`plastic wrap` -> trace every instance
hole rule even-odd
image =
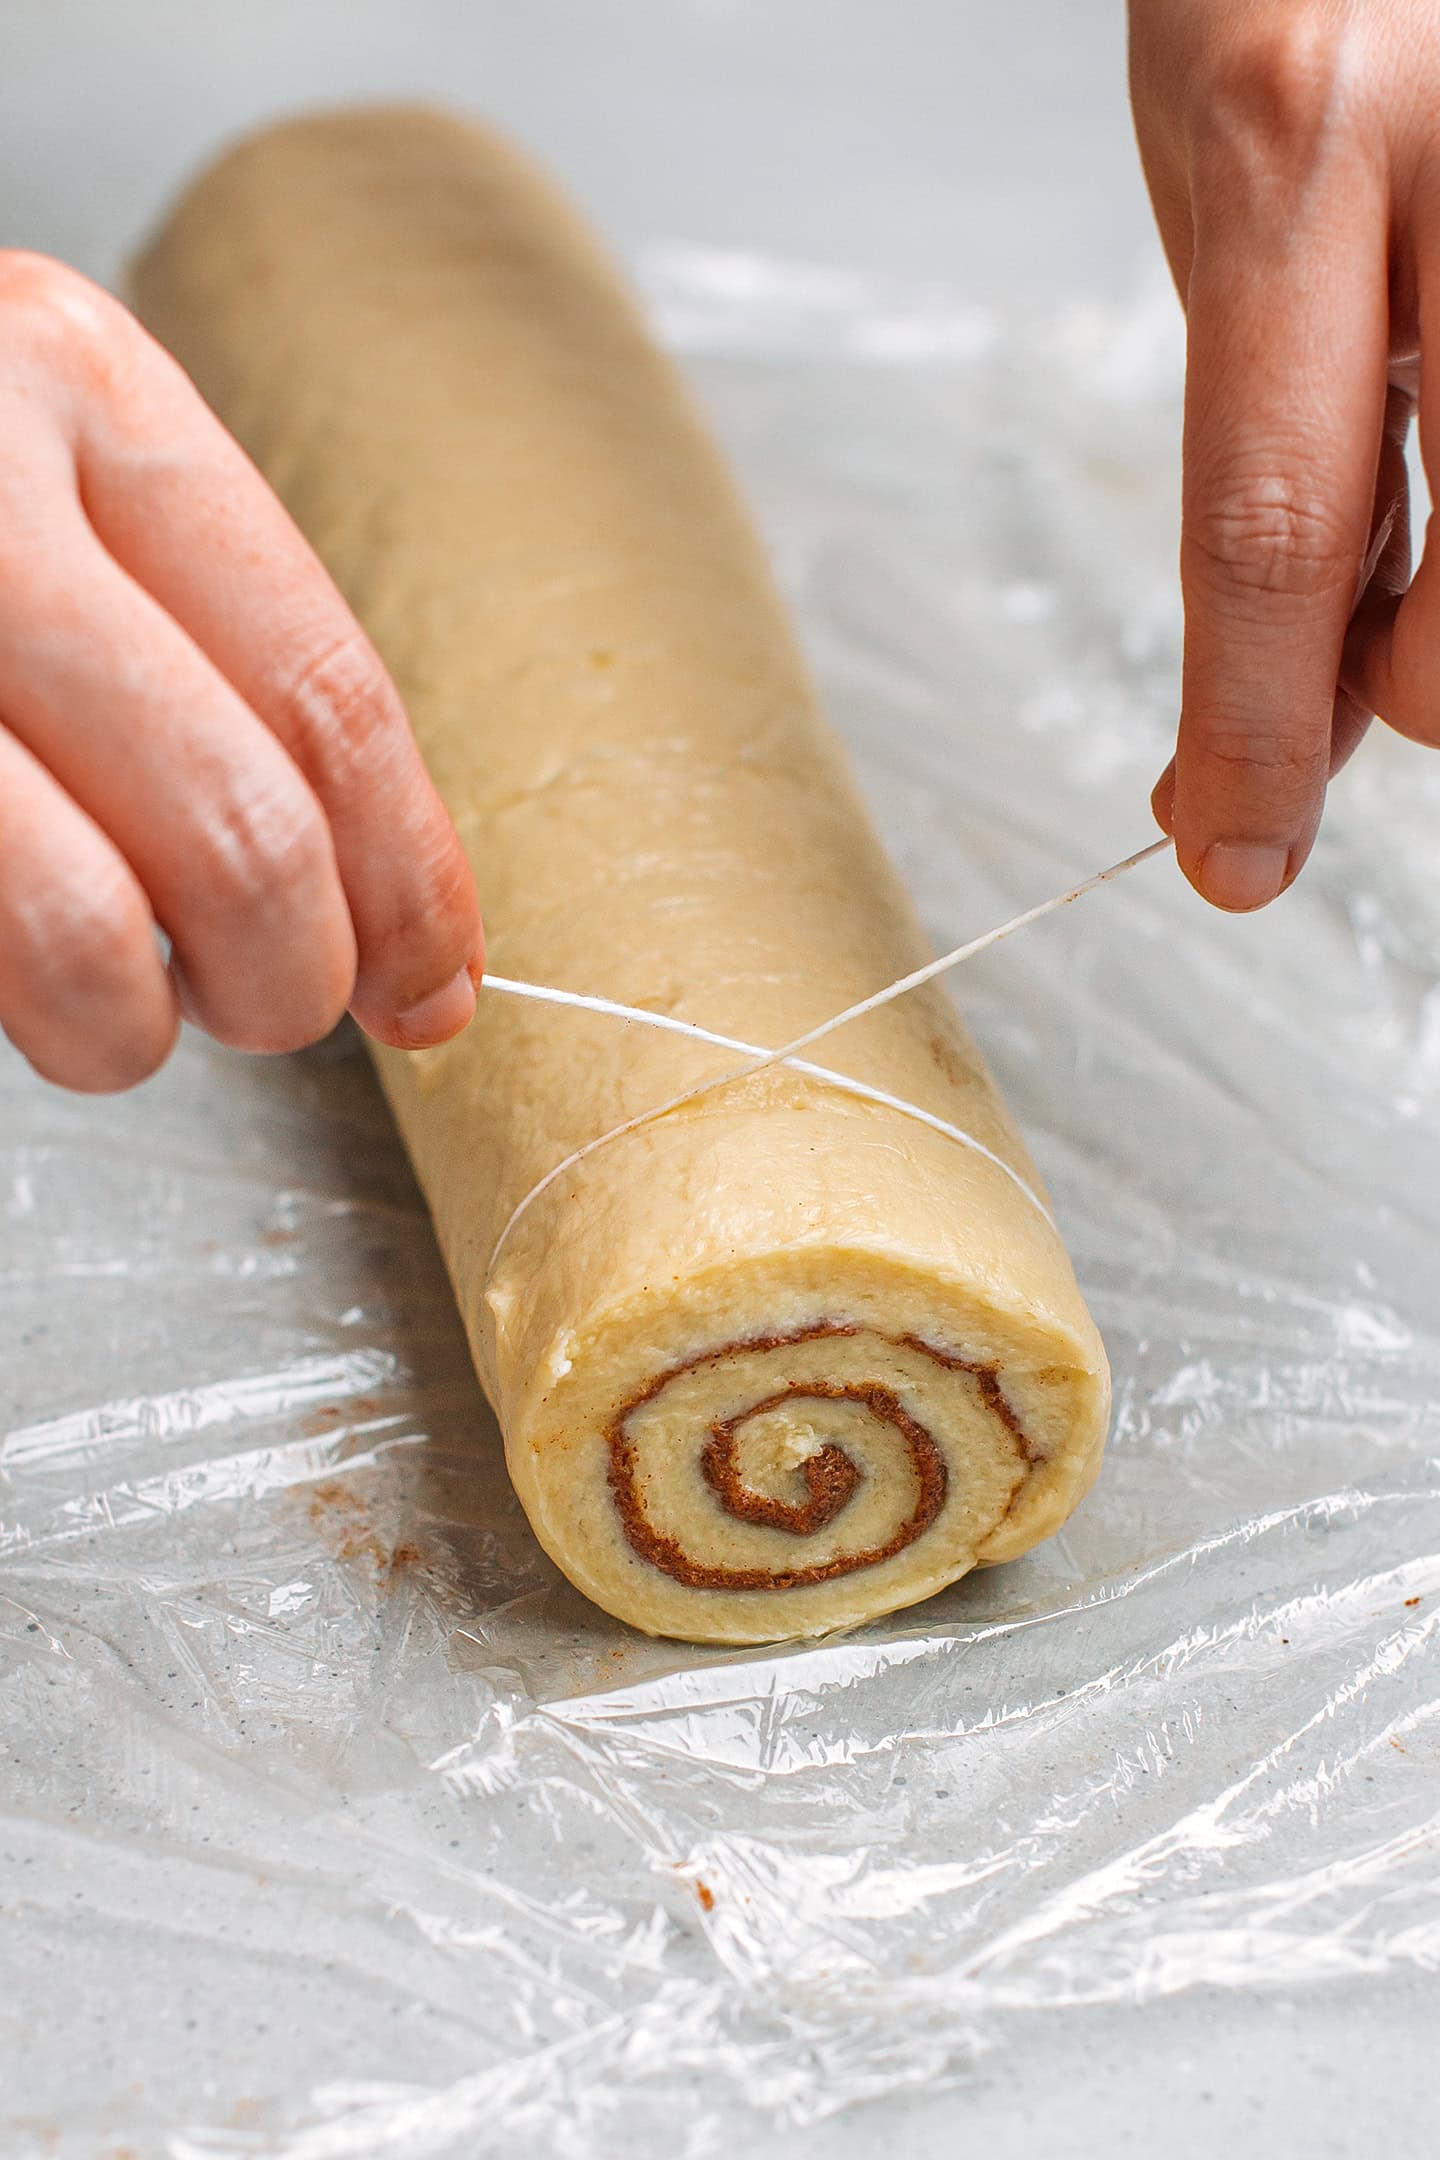
[[[538,1553],[512,1495],[425,1219],[356,1038],[283,1062],[242,1061],[192,1039],[160,1079],[126,1100],[69,1099],[0,1061],[0,1898],[6,2155],[565,2156],[804,2152],[858,2124],[891,2143],[912,2099],[1089,2006],[1145,2006],[1199,1989],[1301,2002],[1321,1983],[1433,1971],[1439,1960],[1440,1339],[1433,1314],[1440,1204],[1440,926],[1432,862],[1440,763],[1377,739],[1338,788],[1316,862],[1296,892],[1257,920],[1220,919],[1161,861],[974,964],[956,987],[1036,1150],[1117,1371],[1115,1435],[1102,1481],[1062,1537],[864,1633],[778,1653],[701,1652],[632,1636],[584,1604]],[[642,266],[659,325],[685,354],[771,540],[829,702],[938,945],[954,943],[1145,840],[1147,791],[1174,732],[1179,624],[1173,568],[1179,329],[1168,294],[1048,323],[999,322],[953,298],[747,256],[670,247]]]

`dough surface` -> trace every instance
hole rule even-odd
[[[816,703],[758,545],[684,392],[583,226],[528,163],[492,137],[442,113],[385,107],[288,122],[231,150],[186,196],[135,269],[137,306],[275,485],[381,649],[476,869],[496,972],[603,995],[756,1042],[781,1043],[922,962],[929,952]],[[732,1062],[734,1054],[612,1020],[483,994],[470,1030],[438,1051],[375,1055],[428,1202],[519,1496],[544,1547],[583,1592],[636,1627],[689,1639],[744,1642],[818,1633],[919,1600],[979,1563],[1011,1558],[1058,1528],[1096,1474],[1108,1416],[1107,1362],[1056,1231],[999,1166],[909,1118],[782,1069],[747,1078],[598,1151],[528,1207],[490,1272],[496,1240],[520,1198],[574,1147]],[[947,996],[931,987],[828,1039],[818,1057],[966,1129],[1038,1189],[1036,1171]]]

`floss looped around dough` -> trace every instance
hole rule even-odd
[[[602,1148],[670,1112],[749,1075],[781,1063],[842,1090],[889,1107],[981,1154],[1009,1176],[1051,1227],[1055,1227],[1051,1211],[1025,1178],[972,1134],[892,1094],[795,1055],[871,1011],[877,1010],[1108,882],[1115,880],[1174,845],[1166,836],[933,961],[829,1019],[789,1045],[769,1050],[676,1019],[599,997],[488,975],[482,987],[508,994],[604,1014],[632,1023],[680,1033],[691,1039],[744,1052],[746,1061],[596,1136],[552,1168],[523,1196],[499,1234],[486,1273],[492,1273],[505,1243],[531,1205],[553,1183]]]

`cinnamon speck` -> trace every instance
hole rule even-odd
[[[715,1906],[715,1897],[709,1886],[702,1880],[698,1880],[695,1885],[696,1895],[703,1910],[707,1913],[712,1912]]]
[[[364,1500],[340,1480],[327,1480],[313,1487],[308,1507],[309,1522],[340,1561],[367,1560],[387,1590],[398,1575],[422,1565],[423,1556],[420,1546],[410,1539],[389,1546],[379,1534]]]
[[[319,1437],[334,1430],[337,1424],[343,1418],[343,1412],[339,1405],[330,1404],[318,1407],[306,1415],[301,1428],[305,1438]]]

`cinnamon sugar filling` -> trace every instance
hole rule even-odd
[[[700,1470],[720,1506],[734,1518],[804,1538],[839,1518],[864,1480],[862,1472],[840,1443],[829,1441],[797,1467],[807,1492],[804,1501],[786,1501],[756,1491],[744,1482],[737,1452],[741,1427],[795,1398],[855,1402],[896,1432],[905,1446],[916,1483],[916,1504],[888,1539],[867,1548],[806,1565],[778,1568],[709,1566],[693,1559],[676,1540],[650,1524],[640,1488],[636,1448],[626,1429],[629,1419],[679,1377],[737,1354],[761,1353],[821,1338],[858,1336],[863,1330],[855,1323],[819,1323],[810,1328],[734,1341],[667,1369],[616,1410],[606,1429],[609,1458],[608,1480],[626,1539],[638,1556],[689,1588],[724,1590],[784,1590],[824,1582],[892,1559],[925,1532],[944,1508],[950,1477],[942,1452],[928,1429],[907,1411],[895,1393],[877,1381],[846,1384],[817,1380],[790,1382],[732,1418],[714,1423],[701,1453]],[[974,1377],[984,1406],[1007,1431],[1028,1464],[1036,1459],[1016,1414],[1000,1386],[997,1367],[941,1352],[914,1335],[880,1338]]]

